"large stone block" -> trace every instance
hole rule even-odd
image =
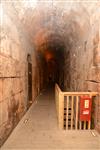
[[[0,103],[3,99],[3,82],[1,78],[0,81]]]
[[[4,102],[3,100],[0,104],[0,126],[2,126],[2,124],[8,121],[8,104],[6,99]]]

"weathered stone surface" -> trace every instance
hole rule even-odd
[[[1,29],[0,40],[0,145],[2,145],[2,144],[12,130],[16,125],[21,118],[23,116],[27,109],[28,99],[28,84],[28,68],[27,55],[30,54],[32,59],[33,60],[33,56],[31,55],[35,55],[35,52],[33,51],[34,47],[27,37],[22,26],[21,25],[20,21],[17,20],[17,16],[13,14],[14,15],[10,15],[3,7],[3,12]],[[36,85],[33,84],[34,88],[33,96],[32,97],[32,101],[35,99],[37,91]],[[33,66],[36,66],[36,58],[32,62]],[[12,10],[9,6],[9,2],[7,6],[12,12]],[[37,75],[37,79],[38,81],[38,77]],[[34,83],[34,79],[33,77],[33,81]]]
[[[100,92],[100,86],[98,82],[100,82],[100,36],[99,38],[100,28],[99,24],[100,16],[99,2],[89,3],[91,2],[84,2],[56,1],[54,0],[53,3],[46,1],[40,1],[33,4],[26,1],[21,0],[17,1],[13,1],[3,0],[1,10],[2,8],[2,18],[0,26],[0,32],[1,30],[0,39],[0,106],[2,107],[1,116],[2,118],[6,114],[2,121],[0,128],[2,132],[2,137],[1,144],[5,139],[6,137],[11,131],[21,118],[27,109],[28,102],[28,63],[27,56],[30,55],[31,59],[30,63],[32,63],[32,102],[43,88],[47,85],[48,79],[50,72],[54,76],[53,78],[64,90],[71,91],[96,91]],[[100,109],[99,105],[100,101],[100,97],[97,104],[95,103],[96,114],[95,116],[96,128],[100,131],[100,114],[99,116]],[[46,55],[48,51],[50,56],[52,53],[52,59]],[[7,128],[9,129],[6,135]],[[91,82],[93,80],[96,82]]]

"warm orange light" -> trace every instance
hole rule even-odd
[[[49,60],[54,58],[54,57],[53,53],[48,51],[47,49],[45,52],[45,57],[48,62]]]

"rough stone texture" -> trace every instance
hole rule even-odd
[[[1,113],[0,126],[1,133],[0,136],[4,135],[8,131],[10,132],[11,130],[24,114],[27,108],[28,87],[27,82],[28,84],[28,68],[27,55],[30,54],[31,56],[32,70],[32,81],[33,101],[43,87],[47,85],[48,79],[47,73],[49,72],[47,67],[50,63],[55,65],[56,75],[57,81],[61,87],[65,90],[70,91],[96,91],[100,92],[100,30],[100,11],[99,7],[100,5],[99,1],[93,2],[71,2],[66,0],[58,1],[55,0],[51,1],[25,1],[21,0],[17,1],[13,1],[3,0],[1,10],[2,8],[1,24],[0,28],[1,33],[0,38],[0,100]],[[98,130],[100,130],[100,97],[95,102],[95,125]],[[53,56],[52,58],[46,56],[46,52]],[[50,65],[50,68],[55,66]],[[90,81],[94,80],[94,82]]]
[[[0,145],[2,145],[2,144],[9,134],[19,121],[27,110],[28,96],[28,68],[27,55],[30,54],[32,60],[33,80],[33,97],[32,101],[34,101],[35,97],[38,95],[39,89],[38,90],[39,84],[37,86],[37,81],[39,80],[36,72],[36,68],[38,68],[36,61],[35,53],[33,45],[29,40],[28,36],[26,34],[25,30],[19,21],[17,17],[17,14],[15,13],[12,14],[12,9],[11,9],[8,4],[8,9],[10,9],[10,11],[8,11],[3,8],[2,8],[3,13],[2,22],[0,25],[0,32],[1,30],[0,39]]]

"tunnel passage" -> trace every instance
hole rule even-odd
[[[60,88],[66,91],[96,91],[100,92],[100,36],[99,31],[100,25],[100,15],[99,2],[95,2],[91,3],[90,2],[60,1],[52,0],[54,1],[43,1],[33,0],[26,1],[22,0],[16,1],[10,1],[2,0],[2,3],[0,3],[0,15],[1,19],[0,26],[1,31],[0,38],[0,107],[2,108],[0,120],[0,139],[4,137],[3,141],[14,127],[13,122],[18,123],[18,120],[20,120],[27,110],[28,104],[33,103],[36,98],[43,89],[51,82],[56,82],[59,84]],[[94,108],[95,124],[95,128],[100,131],[100,114],[99,101],[95,101]],[[32,77],[32,85],[28,79],[28,75]],[[31,58],[31,62],[27,60],[28,53]],[[15,106],[16,108],[13,115],[12,111]],[[33,76],[28,72],[32,71],[32,75]]]
[[[73,79],[78,77],[77,72],[74,77],[74,72],[76,72],[79,68],[78,69],[77,59],[81,53],[81,49],[85,49],[86,42],[88,37],[88,33],[90,32],[90,24],[89,19],[86,11],[84,14],[84,9],[85,8],[81,9],[81,13],[83,13],[83,15],[82,17],[81,14],[77,14],[76,10],[70,11],[69,11],[68,15],[67,12],[62,12],[62,9],[57,9],[57,8],[53,6],[49,8],[41,3],[39,7],[37,4],[36,10],[36,17],[34,14],[34,19],[33,23],[34,29],[33,27],[32,31],[35,35],[32,35],[35,48],[37,56],[39,63],[43,64],[42,61],[44,61],[44,67],[42,64],[43,71],[45,67],[46,64],[47,69],[45,69],[46,73],[45,77],[43,78],[47,77],[45,82],[47,82],[51,80],[58,83],[63,90],[71,90],[75,91],[78,90],[78,86],[76,90],[76,83],[75,83],[77,79]],[[71,79],[71,74],[73,74],[73,76]],[[81,19],[83,16],[83,21]]]
[[[63,68],[64,64],[64,56],[65,46],[63,41],[62,40],[64,39],[60,38],[62,37],[56,34],[57,33],[52,33],[52,31],[51,31],[44,40],[43,42],[37,44],[39,45],[37,49],[37,56],[39,56],[39,60],[41,64],[43,64],[45,65],[42,65],[42,69],[43,69],[46,75],[46,81],[45,79],[46,85],[57,83],[59,83],[60,79],[60,72],[64,72]],[[42,36],[45,36],[43,35],[41,35],[41,40],[42,38]],[[64,81],[62,81],[62,87]],[[40,61],[44,61],[44,63],[42,62]],[[44,33],[47,34],[49,33]],[[40,38],[40,35],[39,36]]]
[[[34,53],[36,53],[36,58],[33,56],[36,61],[37,65],[37,72],[39,72],[38,78],[41,78],[36,88],[37,90],[42,89],[44,85],[47,80],[54,80],[56,75],[56,80],[59,84],[61,88],[69,91],[92,90],[89,80],[87,82],[86,80],[91,78],[91,68],[94,62],[95,66],[95,62],[93,59],[93,54],[95,60],[98,56],[99,52],[96,48],[96,45],[98,48],[99,31],[98,20],[99,20],[98,11],[99,11],[98,7],[98,3],[89,6],[85,3],[77,3],[73,2],[72,4],[69,2],[58,2],[54,1],[48,2],[39,1],[33,2],[28,3],[23,1],[19,3],[15,2],[9,3],[9,5],[4,4],[3,9],[4,7],[10,18],[16,21],[16,15],[19,20],[19,26],[21,25],[27,36],[33,45],[34,49]],[[94,12],[94,17],[91,15],[92,9],[95,10],[94,8],[97,8],[97,12]],[[44,71],[45,65],[52,69],[47,69],[48,73]],[[52,61],[47,57],[51,57],[52,54]],[[58,73],[53,73],[53,69]],[[84,64],[85,61],[87,61],[87,65]],[[82,75],[81,77],[81,72],[83,72]],[[94,31],[96,33],[93,35]],[[13,16],[13,12],[15,12],[14,14]],[[81,66],[80,64],[81,61]]]

